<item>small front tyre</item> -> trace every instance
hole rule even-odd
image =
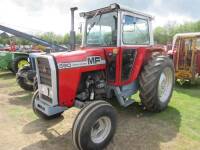
[[[114,135],[116,128],[117,119],[117,115],[116,111],[111,104],[108,103],[104,101],[95,101],[91,103],[90,103],[80,111],[75,120],[73,125],[72,132],[72,136],[74,144],[78,150],[101,150],[106,147]]]

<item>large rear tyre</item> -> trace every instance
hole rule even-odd
[[[30,66],[25,66],[25,67],[19,70],[16,76],[16,78],[17,82],[22,89],[30,91],[33,91],[33,79],[29,79],[28,76],[31,72],[32,73],[34,74],[32,71]]]
[[[172,61],[169,57],[160,55],[154,55],[144,67],[142,71],[139,79],[140,89],[140,98],[142,103],[145,107],[148,110],[154,112],[159,112],[163,110],[167,107],[172,95],[174,83],[174,69]]]
[[[20,68],[21,70],[24,66],[29,65],[28,58],[28,56],[19,56],[15,58],[12,62],[12,69],[14,73],[17,73]]]
[[[101,150],[106,147],[114,135],[116,129],[117,119],[117,115],[116,111],[112,106],[112,105],[104,101],[95,101],[91,103],[90,103],[81,110],[77,116],[74,122],[72,130],[72,136],[74,144],[78,150]]]
[[[61,112],[57,114],[50,116],[48,116],[42,112],[38,110],[35,106],[35,101],[38,97],[39,99],[39,94],[38,89],[34,94],[32,98],[32,109],[36,116],[41,119],[48,120],[49,120],[60,117],[61,116],[63,112]]]

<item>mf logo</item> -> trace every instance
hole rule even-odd
[[[90,56],[92,57],[88,57],[87,60],[89,65],[99,64],[101,61],[101,57],[99,56]]]

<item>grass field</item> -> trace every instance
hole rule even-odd
[[[118,126],[116,134],[112,142],[106,149],[123,150],[121,149],[127,150],[142,149],[149,150],[169,149],[186,150],[184,149],[193,150],[200,150],[200,86],[196,86],[184,87],[176,86],[174,90],[173,96],[168,108],[164,111],[160,113],[150,113],[142,110],[139,104],[137,103],[127,108],[122,108],[116,103],[114,103],[118,112]],[[5,150],[20,149],[27,150],[32,149],[36,150],[45,149],[69,150],[74,149],[71,139],[71,127],[74,119],[79,110],[74,108],[66,111],[61,119],[56,119],[52,121],[44,121],[37,118],[33,113],[31,109],[31,98],[32,94],[31,92],[27,92],[19,88],[15,80],[15,76],[8,72],[4,72],[0,71],[0,129],[0,149]],[[138,101],[137,95],[136,100]]]

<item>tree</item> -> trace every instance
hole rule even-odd
[[[156,42],[157,43],[161,44],[165,44],[167,40],[167,35],[166,37],[167,33],[168,32],[164,29],[166,28],[161,27],[157,27],[154,31],[154,39]]]
[[[61,45],[68,45],[70,40],[70,35],[68,33],[63,36],[62,35],[58,35],[52,32],[47,32],[45,33],[44,33],[36,35],[35,36],[47,41],[50,43]],[[11,37],[6,37],[0,36],[0,44],[10,44],[10,41],[11,39],[15,41],[17,45],[32,45],[33,43],[25,39],[19,38],[14,36],[10,38]],[[76,40],[77,44],[81,44],[82,39],[81,34],[77,34],[76,36]]]
[[[69,34],[65,34],[63,38],[63,44],[68,45],[69,43],[70,38]]]
[[[40,38],[54,44],[63,44],[63,37],[59,35],[57,35],[52,32],[47,32],[45,33],[40,35]]]
[[[79,46],[82,42],[82,36],[79,32],[79,34],[76,34],[76,42]]]
[[[165,26],[161,27],[157,27],[154,31],[154,39],[156,43],[161,44],[167,44],[168,42],[172,42],[173,38],[174,35],[178,33],[193,32],[199,32],[200,30],[200,21],[196,21],[198,22],[186,22],[183,24],[179,24],[179,25],[174,22],[168,22]]]

